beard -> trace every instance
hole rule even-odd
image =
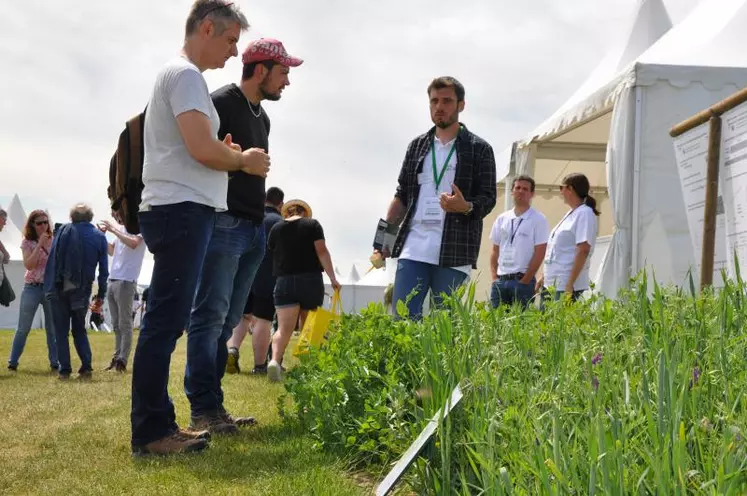
[[[449,127],[457,122],[458,122],[458,115],[459,114],[455,113],[451,115],[440,120],[434,119],[434,123],[438,128],[444,129]]]
[[[266,82],[263,82],[260,86],[259,90],[263,98],[270,101],[277,101],[282,97],[279,91],[272,93],[267,87]]]

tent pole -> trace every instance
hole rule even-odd
[[[632,244],[630,268],[631,270],[631,276],[636,276],[640,268],[639,264],[640,250],[639,246],[640,240],[639,232],[640,226],[640,190],[641,146],[640,142],[641,138],[642,114],[642,107],[643,89],[639,86],[635,87],[634,145],[633,168],[633,194],[632,217]]]
[[[717,115],[712,115],[709,121],[709,138],[707,160],[707,169],[704,218],[700,282],[701,292],[705,287],[713,285],[713,272],[715,252],[716,219],[717,209],[719,167],[721,135],[721,117]]]

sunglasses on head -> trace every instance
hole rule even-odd
[[[44,220],[42,221],[35,221],[35,224],[36,226],[49,225],[49,221],[48,220]]]
[[[232,6],[234,2],[229,3],[216,5],[208,9],[201,15],[200,19],[204,19],[210,13],[223,8],[227,8]]]

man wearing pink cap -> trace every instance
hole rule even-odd
[[[237,171],[228,173],[227,210],[216,214],[215,225],[205,258],[188,328],[187,354],[188,358],[185,376],[185,390],[191,405],[191,429],[228,434],[236,433],[239,426],[255,424],[253,417],[234,418],[224,408],[221,384],[228,357],[227,341],[231,338],[233,329],[240,321],[254,278],[265,252],[266,238],[263,223],[265,212],[265,177]],[[289,68],[299,66],[303,60],[288,55],[281,42],[273,39],[260,39],[250,43],[242,55],[243,71],[240,84],[228,84],[210,95],[220,118],[219,139],[228,137],[243,150],[257,148],[269,153],[268,140],[270,121],[261,105],[262,100],[278,100],[289,81]]]

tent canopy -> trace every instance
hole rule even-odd
[[[668,131],[671,126],[747,85],[747,53],[743,49],[747,40],[747,0],[704,0],[677,26],[667,30],[669,19],[660,0],[644,0],[639,6],[633,28],[624,49],[613,50],[571,98],[515,148],[515,170],[520,173],[539,174],[555,162],[564,161],[566,170],[582,171],[605,165],[606,180],[613,212],[615,233],[596,279],[603,292],[613,294],[626,283],[630,274],[645,266],[653,266],[658,280],[679,285],[695,263],[672,144]]]

